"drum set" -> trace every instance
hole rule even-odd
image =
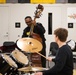
[[[38,41],[38,40],[31,38],[22,38],[20,39],[16,42],[16,43],[19,49],[13,50],[10,54],[6,53],[1,53],[0,56],[0,75],[21,75],[26,73],[30,73],[30,74],[38,71],[42,71],[46,70],[46,68],[38,67],[34,67],[30,64],[32,63],[31,60],[31,53],[40,53],[38,52],[42,50],[42,46],[41,42]]]

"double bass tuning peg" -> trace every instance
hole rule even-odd
[[[37,9],[34,13],[35,14],[35,18],[40,18],[42,14],[40,13],[42,12],[40,8],[40,10]]]

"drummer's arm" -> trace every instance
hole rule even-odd
[[[47,60],[55,62],[55,58],[49,57],[48,56]]]
[[[55,61],[55,58],[49,57],[48,56],[47,60],[52,61],[56,62]],[[33,75],[43,75],[43,72],[38,72]]]
[[[38,72],[33,75],[43,75],[43,72]]]

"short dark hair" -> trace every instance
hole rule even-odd
[[[63,42],[65,42],[68,36],[68,32],[67,29],[63,28],[59,28],[55,30],[54,33],[57,37],[58,35],[59,40]]]
[[[31,16],[26,16],[25,19],[29,18],[32,19]]]

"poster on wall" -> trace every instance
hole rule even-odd
[[[68,7],[67,10],[67,23],[76,23],[76,7]]]

